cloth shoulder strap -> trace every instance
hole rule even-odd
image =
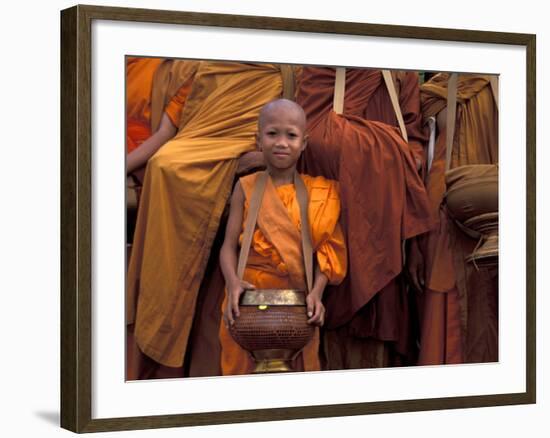
[[[336,69],[335,84],[333,100],[333,111],[338,114],[342,114],[344,107],[345,88],[346,78],[346,69],[342,67],[337,67]]]
[[[457,87],[458,73],[451,73],[448,80],[447,91],[447,108],[446,131],[446,172],[450,169],[451,162],[455,128],[456,120]]]
[[[240,280],[242,280],[249,252],[257,217],[267,182],[268,175],[265,171],[259,173],[249,204],[248,213],[244,228],[243,239],[240,250],[237,268],[237,275]]]
[[[308,213],[308,196],[306,187],[298,172],[295,172],[294,177],[294,181],[300,212],[301,228],[302,248],[306,277],[307,290],[308,294],[312,290],[313,284],[313,254]]]
[[[446,126],[447,130],[446,135],[446,171],[450,169],[452,155],[452,151],[456,126],[457,89],[458,75],[457,73],[451,73],[448,81],[447,102],[447,113]],[[490,85],[497,110],[499,105],[498,84],[498,77],[494,75],[490,75]]]
[[[403,138],[408,144],[408,137],[402,113],[399,103],[399,101],[395,85],[390,70],[382,70],[382,75],[386,85],[390,98],[398,123]]]
[[[490,84],[492,92],[496,107],[499,108],[499,99],[498,80],[498,76],[496,75],[491,75],[490,78]]]
[[[261,171],[258,176],[250,199],[248,213],[244,228],[243,239],[239,255],[237,270],[238,279],[242,280],[248,257],[257,218],[269,176],[266,171]],[[294,181],[300,212],[302,244],[302,249],[306,276],[307,292],[311,291],[313,284],[313,255],[308,214],[308,199],[307,190],[303,181],[299,174],[295,172],[294,177]]]
[[[401,133],[405,141],[408,142],[408,137],[402,113],[400,106],[396,89],[390,70],[382,70],[382,75],[385,82]],[[345,68],[339,67],[336,70],[335,84],[333,102],[333,111],[338,114],[343,114],[345,92],[346,72]]]

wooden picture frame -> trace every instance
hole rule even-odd
[[[89,432],[264,421],[342,416],[535,403],[536,393],[535,246],[536,195],[535,188],[536,89],[535,62],[536,39],[535,35],[444,29],[248,16],[86,6],[76,6],[61,12],[61,292],[61,427],[77,432]],[[92,256],[92,186],[92,98],[91,83],[92,57],[92,24],[93,20],[102,20],[269,30],[323,34],[415,39],[522,46],[526,51],[526,170],[527,178],[526,206],[526,349],[525,392],[404,400],[365,402],[293,407],[114,418],[92,418]]]

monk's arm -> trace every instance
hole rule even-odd
[[[220,263],[226,284],[234,283],[238,281],[237,272],[237,254],[239,237],[242,226],[244,203],[244,194],[240,182],[237,182],[231,197],[230,208],[228,220],[226,227],[223,244],[220,251]]]
[[[227,308],[224,317],[229,324],[233,324],[234,318],[239,316],[238,302],[241,294],[246,286],[253,286],[239,280],[237,273],[237,255],[240,232],[242,228],[244,204],[244,193],[239,182],[237,182],[231,198],[229,216],[225,232],[224,242],[220,251],[220,265],[225,281],[228,296],[227,303]]]
[[[425,281],[425,271],[424,256],[421,249],[419,240],[422,236],[416,236],[408,240],[408,251],[406,261],[409,278],[417,292],[423,292]]]
[[[306,299],[308,319],[308,323],[321,326],[323,325],[325,317],[325,309],[322,300],[324,290],[328,282],[328,278],[325,274],[321,272],[319,265],[317,264],[315,269],[314,282],[311,290]]]
[[[318,264],[316,264],[316,267],[314,277],[314,282],[311,293],[315,293],[318,294],[321,299],[325,288],[328,283],[328,277],[323,273],[322,273],[320,268]]]
[[[126,165],[128,174],[145,165],[150,157],[164,144],[175,136],[177,129],[172,123],[172,122],[166,113],[163,114],[159,128],[156,132],[139,146],[127,155],[127,160]]]

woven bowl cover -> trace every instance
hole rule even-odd
[[[314,334],[314,326],[307,324],[306,306],[269,306],[263,310],[258,306],[240,306],[240,317],[235,319],[235,324],[230,327],[230,333],[238,344],[246,350],[251,351],[270,349],[277,349],[300,350],[311,340]]]

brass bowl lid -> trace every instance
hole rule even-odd
[[[253,290],[246,290],[242,295],[240,305],[245,306],[258,306],[262,305],[277,306],[306,306],[305,293],[303,290],[291,289],[255,289]]]

